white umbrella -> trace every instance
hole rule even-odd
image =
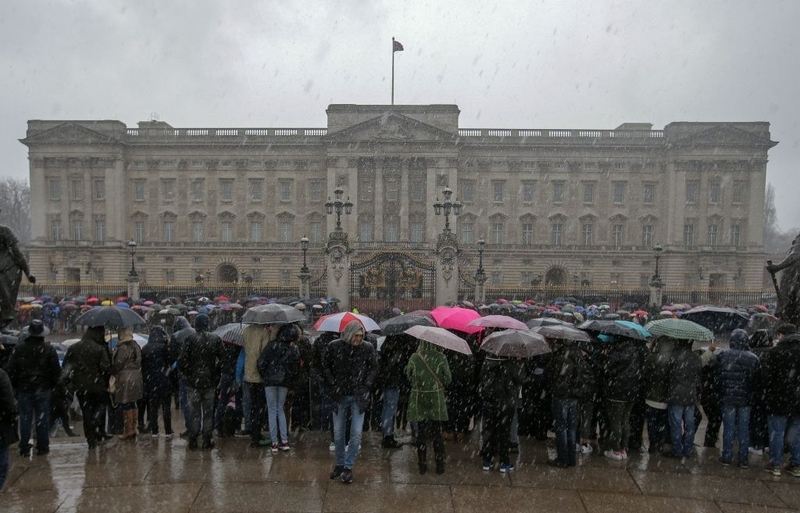
[[[468,355],[473,354],[469,346],[466,341],[443,328],[437,327],[416,325],[406,329],[405,333],[421,340],[429,342],[438,346]]]

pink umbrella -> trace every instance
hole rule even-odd
[[[469,309],[457,307],[450,307],[440,306],[430,312],[431,317],[435,320],[439,327],[457,330],[468,334],[480,332],[485,328],[478,326],[469,326],[468,323],[473,320],[477,319],[481,317],[477,311]]]
[[[506,315],[488,315],[471,321],[466,325],[470,326],[489,327],[511,329],[527,330],[528,328],[525,323]]]
[[[364,315],[347,312],[341,312],[321,317],[315,324],[314,327],[317,331],[322,331],[340,333],[344,330],[345,326],[354,320],[360,322],[367,332],[380,330],[379,325],[372,319]]]

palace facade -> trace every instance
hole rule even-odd
[[[338,221],[325,210],[338,185],[352,204],[352,212],[341,215],[341,226],[350,238],[350,262],[359,262],[380,251],[397,251],[431,261],[446,220],[433,211],[448,186],[462,207],[447,218],[459,244],[458,268],[463,279],[474,276],[478,263],[478,240],[484,239],[482,261],[489,287],[581,284],[592,287],[648,287],[661,246],[659,269],[664,288],[741,289],[762,287],[764,259],[762,230],[768,151],[773,146],[767,122],[673,122],[660,131],[645,123],[625,123],[614,129],[513,129],[461,128],[457,105],[329,105],[326,128],[174,128],[163,121],[146,121],[133,128],[114,120],[30,120],[23,143],[29,148],[32,226],[29,267],[44,282],[123,281],[131,268],[129,241],[136,241],[135,267],[144,282],[247,281],[251,283],[296,284],[303,257],[299,239],[309,238],[308,265],[313,279],[321,279],[326,267],[325,242]]]

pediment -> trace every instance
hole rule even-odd
[[[392,113],[387,115],[377,117],[327,135],[326,140],[330,142],[351,141],[362,141],[394,143],[399,142],[438,142],[455,141],[456,135],[419,121],[399,114]]]
[[[678,140],[672,143],[677,146],[759,146],[770,148],[778,143],[761,137],[739,128],[727,125],[714,127]]]
[[[110,136],[74,123],[64,123],[50,129],[43,131],[21,140],[22,143],[27,145],[34,144],[118,144],[120,141]]]

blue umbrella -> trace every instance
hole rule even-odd
[[[632,328],[641,333],[644,337],[649,338],[653,335],[641,325],[631,321],[620,320],[616,320],[615,322],[624,326]]]
[[[121,308],[130,308],[130,305],[126,302],[119,302],[115,305]]]

